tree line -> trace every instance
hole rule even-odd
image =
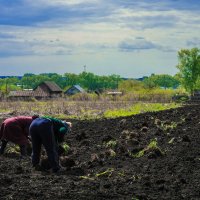
[[[159,87],[164,89],[171,88],[177,88],[183,86],[188,92],[192,93],[196,89],[200,89],[200,49],[196,48],[191,49],[181,49],[178,53],[178,64],[176,67],[180,70],[177,74],[173,76],[167,74],[163,74],[159,75],[153,74],[148,77],[144,77],[140,80],[132,79],[125,79],[115,74],[107,76],[101,76],[88,72],[83,72],[79,74],[70,73],[66,73],[62,75],[55,73],[44,73],[37,75],[29,73],[24,74],[21,78],[13,76],[14,77],[0,78],[0,88],[1,92],[6,94],[10,92],[8,91],[14,90],[33,89],[37,87],[41,82],[46,81],[54,81],[58,85],[64,90],[65,90],[72,86],[77,84],[84,88],[85,90],[93,92],[97,90],[101,91],[109,89],[118,89],[128,91],[135,89],[146,88],[151,89]]]
[[[118,84],[122,79],[119,75],[99,76],[89,72],[83,72],[79,74],[67,73],[63,75],[62,75],[55,73],[44,73],[37,75],[28,73],[23,75],[21,78],[15,77],[0,78],[0,89],[2,93],[7,93],[12,90],[16,90],[33,89],[37,87],[41,82],[46,81],[52,81],[56,83],[61,89],[65,90],[72,86],[73,85],[79,85],[88,91],[102,90],[109,89],[114,89],[118,88]]]

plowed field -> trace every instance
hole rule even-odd
[[[20,159],[18,155],[8,153],[0,157],[0,199],[5,200],[9,200],[13,199],[26,200],[36,199],[40,200],[81,199],[101,200],[106,199],[121,200],[125,199],[130,200],[135,200],[166,199],[170,200],[187,199],[200,199],[200,106],[196,105],[190,105],[179,108],[158,112],[146,113],[133,116],[113,119],[108,119],[89,121],[73,121],[73,128],[72,132],[68,134],[66,140],[70,147],[67,157],[62,159],[62,165],[67,167],[66,171],[59,175],[54,175],[44,171],[36,171],[32,169],[30,159]]]

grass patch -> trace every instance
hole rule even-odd
[[[108,118],[112,118],[124,116],[129,116],[142,113],[147,112],[159,111],[174,108],[176,108],[180,106],[179,104],[171,103],[167,104],[155,103],[138,103],[134,105],[127,109],[118,109],[108,110],[104,112],[104,117]]]

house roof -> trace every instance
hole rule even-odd
[[[72,89],[75,89],[81,92],[85,92],[85,90],[81,87],[78,85],[73,85],[73,86],[69,88],[64,92],[66,93],[71,92]]]
[[[78,85],[76,85],[72,86],[74,87],[81,92],[84,92],[84,89]]]
[[[55,92],[62,92],[62,90],[55,82],[49,81],[45,81],[40,84],[40,85],[45,84],[48,88],[50,91]]]

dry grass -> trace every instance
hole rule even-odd
[[[107,110],[109,110],[115,108],[127,108],[129,107],[134,103],[130,101],[111,101],[107,100],[93,101],[68,101],[61,99],[60,100],[44,101],[27,102],[23,101],[7,102],[0,102],[0,113],[12,113],[28,115],[29,114],[51,115],[62,115],[73,116],[94,115],[101,115]]]
[[[60,118],[96,118],[103,117],[106,111],[111,110],[109,111],[121,109],[128,110],[135,105],[136,105],[136,102],[132,101],[114,101],[106,99],[97,100],[79,101],[73,101],[71,100],[69,101],[65,99],[58,99],[60,100],[38,101],[32,101],[28,102],[24,101],[20,101],[0,102],[0,114],[3,115],[7,114],[16,115],[31,115],[35,114],[44,115],[49,115],[54,116]]]

